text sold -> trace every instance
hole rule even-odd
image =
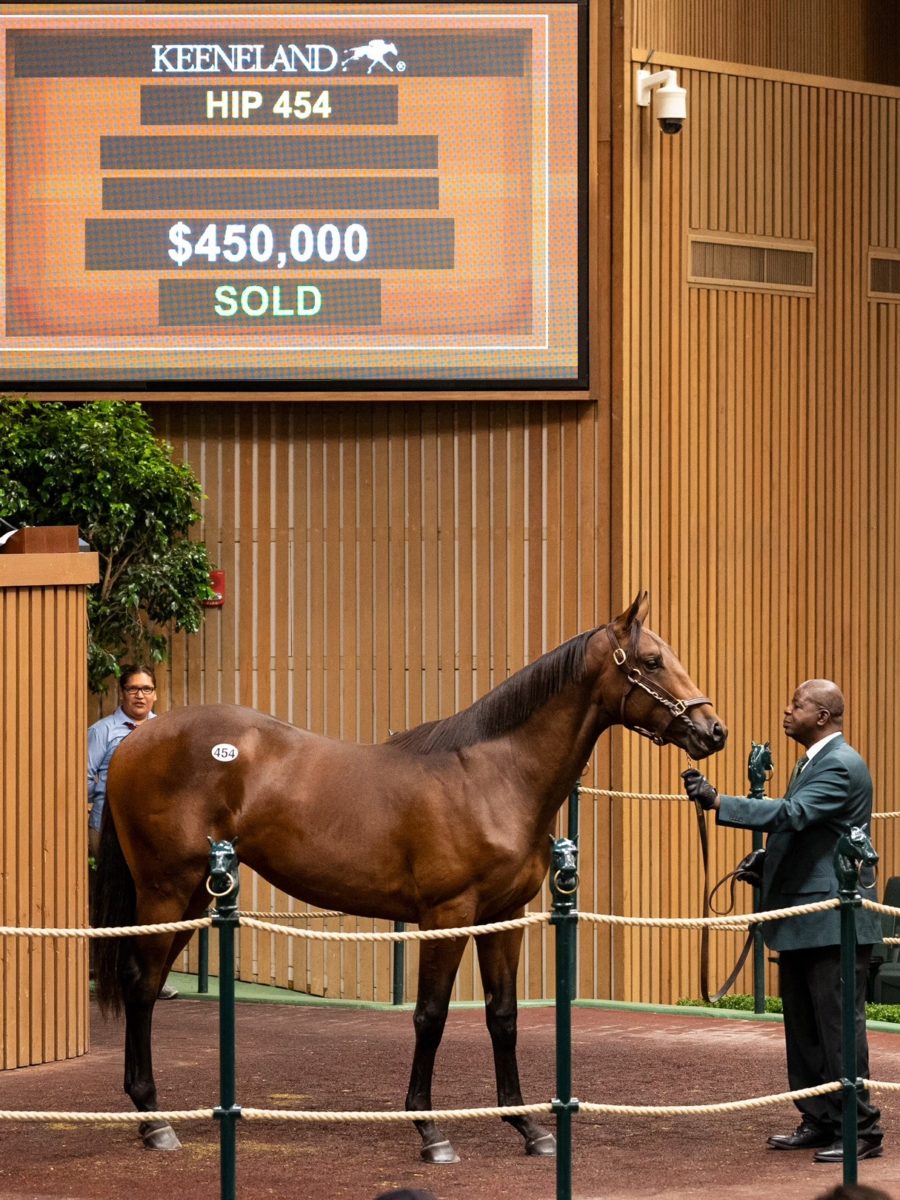
[[[269,317],[280,318],[306,318],[314,316],[320,311],[322,304],[321,290],[315,286],[298,284],[295,288],[278,285],[266,286],[258,284],[251,284],[241,287],[230,284],[216,286],[214,310],[217,316],[228,318],[241,314],[253,318]]]

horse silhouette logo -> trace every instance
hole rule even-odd
[[[392,74],[394,69],[387,60],[387,55],[398,56],[396,44],[380,39],[372,39],[365,45],[349,49],[345,52],[341,62],[341,70],[346,72],[350,63],[368,60],[369,64],[366,74],[370,74],[375,66],[379,64]],[[405,63],[398,61],[396,65],[398,71],[405,70]]]

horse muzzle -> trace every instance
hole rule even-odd
[[[709,708],[709,716],[703,716],[699,710],[694,710],[690,715],[686,714],[671,732],[670,740],[681,747],[695,760],[699,760],[718,752],[723,749],[727,740],[728,732],[710,706],[703,706]]]

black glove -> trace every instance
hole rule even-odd
[[[702,773],[693,768],[683,772],[682,777],[688,798],[698,801],[704,810],[712,810],[715,806],[715,802],[718,796],[718,792]]]

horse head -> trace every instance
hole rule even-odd
[[[586,650],[588,667],[595,671],[597,703],[605,709],[609,723],[619,723],[660,745],[675,744],[696,760],[723,749],[728,732],[716,713],[709,698],[701,694],[670,646],[643,624],[649,608],[649,594],[641,591],[626,611],[592,635]]]

